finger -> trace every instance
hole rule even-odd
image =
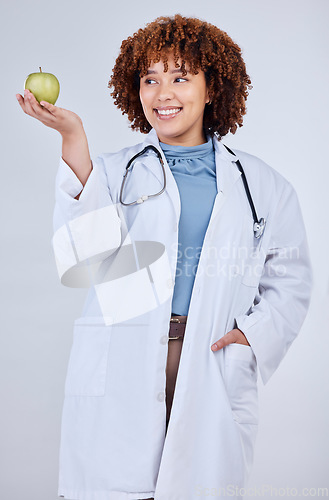
[[[28,114],[34,116],[34,112],[31,106],[31,98],[32,94],[26,88],[24,91],[24,111]]]
[[[29,109],[27,109],[28,100],[26,96],[26,94],[24,91],[24,98],[22,95],[18,94],[16,94],[16,97],[21,107],[26,114],[29,114]]]
[[[237,336],[236,343],[243,344],[241,345],[246,345],[250,346],[250,344],[244,333],[239,329],[237,329]]]
[[[46,101],[40,101],[40,105],[53,115],[55,115],[57,107],[52,104]]]
[[[49,113],[47,109],[46,110],[44,106],[42,106],[31,92],[27,92],[27,97],[26,99],[28,103],[27,106],[28,106],[29,114],[34,117],[42,121],[44,119],[49,116]],[[43,103],[46,101],[42,101]],[[46,103],[49,104],[51,103]]]
[[[234,331],[234,329],[226,334],[212,345],[211,348],[214,351],[218,350],[236,341],[236,337]]]
[[[16,94],[16,97],[18,102],[23,109],[24,106],[24,99],[20,94]]]
[[[39,114],[42,109],[43,109],[38,101],[33,94],[33,93],[30,92],[28,95],[28,99],[31,107],[35,114]]]

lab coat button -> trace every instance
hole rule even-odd
[[[167,344],[168,340],[168,335],[163,335],[165,336],[162,336],[160,340],[161,344]]]
[[[164,401],[165,396],[164,392],[159,392],[157,397],[158,401],[162,402],[163,401]]]
[[[173,288],[175,283],[173,279],[171,278],[167,280],[167,284],[168,288]]]

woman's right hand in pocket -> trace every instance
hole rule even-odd
[[[33,94],[29,90],[25,89],[24,93],[24,97],[19,94],[15,95],[23,111],[27,114],[39,120],[45,125],[58,131],[62,136],[64,135],[68,136],[74,133],[82,127],[82,120],[76,113],[56,106],[45,101],[41,101],[42,105],[38,102]]]

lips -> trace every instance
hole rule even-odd
[[[182,110],[182,108],[178,107],[174,107],[170,108],[158,108],[160,109],[155,108],[154,110],[156,114],[157,118],[162,120],[165,119],[170,119],[176,117]]]

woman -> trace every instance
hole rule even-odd
[[[63,284],[90,287],[82,317],[75,321],[74,338],[66,381],[62,428],[59,496],[82,500],[189,500],[210,495],[240,499],[251,467],[257,427],[257,365],[264,383],[271,377],[303,324],[310,298],[311,274],[306,235],[296,194],[289,182],[258,158],[241,151],[230,152],[221,142],[222,137],[241,128],[250,83],[240,49],[225,32],[204,21],[178,16],[159,18],[123,41],[109,84],[117,107],[128,116],[132,128],[146,134],[144,142],[91,160],[82,122],[75,113],[44,102],[38,103],[30,92],[17,97],[23,111],[60,132],[63,140],[59,171],[57,176],[53,242],[58,270]],[[253,221],[254,208],[239,166],[241,161],[257,211],[266,219],[259,224]],[[126,165],[137,155],[126,177]]]

